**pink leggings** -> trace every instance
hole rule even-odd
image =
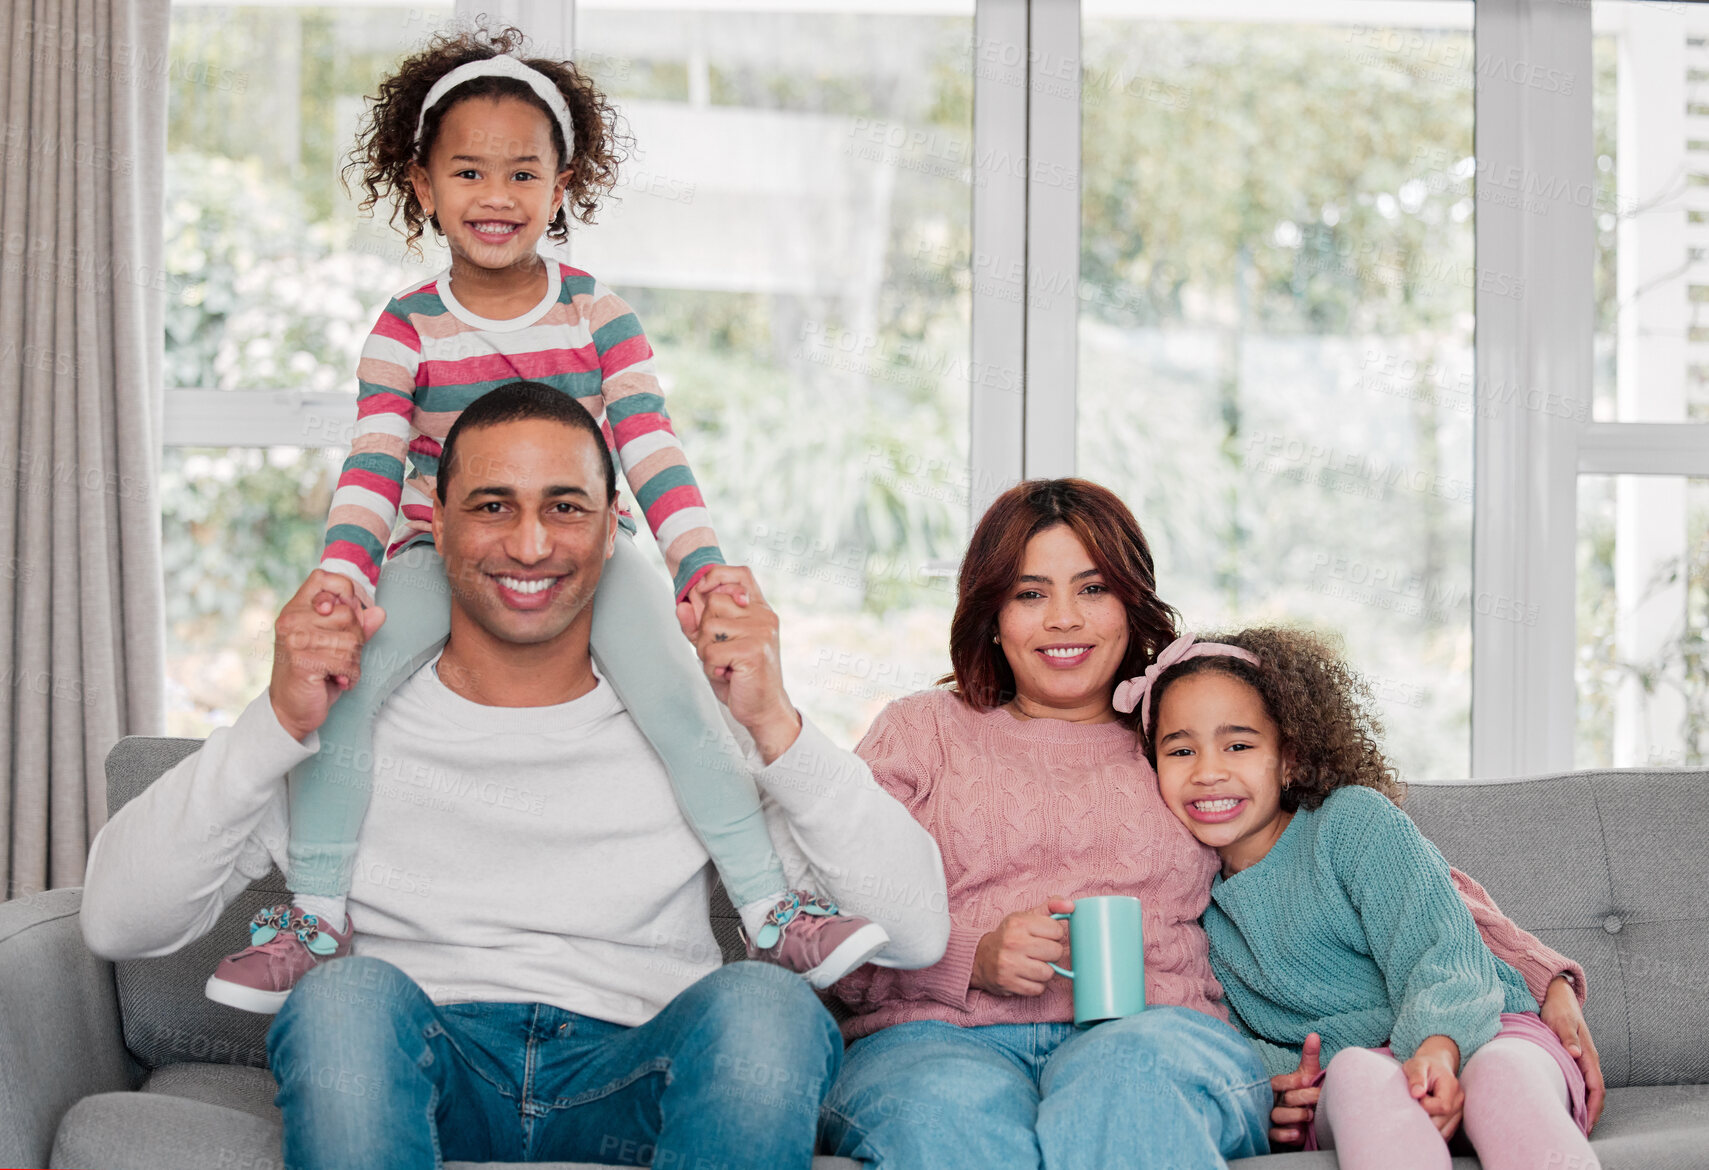
[[[1583,1075],[1550,1029],[1534,1015],[1502,1014],[1502,1030],[1463,1064],[1459,1077],[1465,1096],[1463,1129],[1486,1170],[1599,1170],[1600,1164],[1585,1135],[1588,1122]],[[1323,1089],[1307,1148],[1335,1149],[1342,1170],[1448,1170],[1451,1161],[1446,1142],[1410,1092],[1401,1066],[1387,1049],[1352,1049],[1336,1053],[1324,1075]]]

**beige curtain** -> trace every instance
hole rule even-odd
[[[122,734],[159,734],[162,725],[163,607],[157,491],[163,367],[162,185],[166,115],[168,0],[5,0],[0,85],[5,154],[0,174],[0,672],[0,871],[9,897],[81,883],[88,843],[105,818],[104,755]]]

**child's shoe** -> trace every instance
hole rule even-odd
[[[207,998],[243,1010],[267,1014],[277,1013],[301,976],[319,964],[350,954],[354,925],[347,920],[345,932],[334,931],[313,914],[304,913],[285,903],[259,911],[249,925],[251,945],[223,959],[204,985]]]
[[[890,939],[883,927],[865,918],[842,913],[833,902],[807,891],[790,891],[770,910],[764,925],[752,940],[739,928],[750,959],[779,964],[804,976],[814,988],[826,988],[873,957]]]

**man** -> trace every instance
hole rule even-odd
[[[676,807],[663,766],[590,661],[591,600],[617,529],[611,462],[595,422],[569,397],[521,384],[495,390],[469,408],[448,437],[433,530],[452,589],[451,635],[438,659],[416,670],[383,706],[374,731],[375,788],[358,844],[349,920],[363,923],[353,955],[318,964],[298,982],[268,1037],[283,1119],[287,1167],[434,1167],[442,1160],[650,1162],[659,1167],[804,1167],[812,1154],[819,1104],[841,1065],[838,1032],[802,978],[774,965],[746,962],[722,967],[708,921],[711,864]],[[116,815],[92,845],[81,920],[92,951],[116,959],[166,954],[206,932],[235,895],[284,856],[287,771],[318,749],[316,732],[383,616],[348,605],[350,583],[317,570],[280,613],[269,692]],[[702,582],[696,648],[720,698],[751,745],[768,826],[787,870],[883,925],[892,940],[875,962],[917,968],[940,958],[949,931],[940,858],[932,840],[853,755],[835,748],[788,702],[779,667],[777,620],[746,569],[717,566]]]

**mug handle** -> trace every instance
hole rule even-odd
[[[1065,969],[1053,963],[1049,964],[1053,971],[1071,980],[1075,978],[1073,970]],[[1054,919],[1070,919],[1072,914],[1060,913],[1056,913],[1049,916]]]

